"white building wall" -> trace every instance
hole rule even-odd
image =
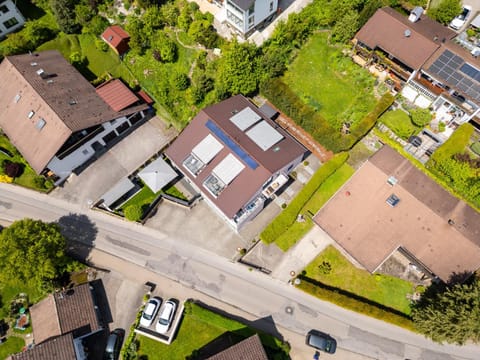
[[[270,16],[276,13],[278,6],[278,0],[257,0],[254,2],[253,13],[250,13],[249,10],[243,10],[237,6],[233,0],[224,0],[224,15],[227,20],[227,22],[240,32],[240,33],[245,34],[252,30]]]
[[[1,38],[23,26],[25,20],[23,16],[20,12],[16,7],[12,0],[8,0],[2,1],[0,0],[0,38]]]
[[[256,1],[255,2],[255,10],[254,14],[255,14],[254,26],[258,25],[266,19],[277,11],[278,7],[278,0],[258,0]]]

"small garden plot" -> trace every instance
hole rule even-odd
[[[40,191],[46,191],[52,188],[53,186],[52,182],[46,180],[44,176],[38,176],[35,172],[17,150],[9,141],[6,136],[0,134],[0,182],[14,183],[22,186]]]
[[[322,115],[333,127],[340,129],[343,123],[347,122],[353,124],[359,121],[373,109],[376,103],[373,90],[375,80],[368,71],[358,66],[349,58],[343,55],[341,48],[334,47],[328,44],[328,33],[319,33],[312,36],[311,40],[300,50],[299,54],[285,75],[284,80],[296,94]]]
[[[305,276],[326,285],[350,292],[354,296],[358,296],[384,306],[401,312],[407,315],[410,315],[410,301],[406,295],[413,293],[413,284],[407,281],[392,276],[376,274],[373,275],[365,270],[358,269],[354,266],[333,247],[329,246],[312,262],[305,269]]]
[[[409,136],[413,135],[418,132],[420,128],[414,125],[411,120],[409,114],[404,111],[400,109],[395,110],[387,112],[379,118],[379,122],[384,124],[398,136],[403,139],[408,140]]]
[[[138,338],[138,353],[139,357],[146,356],[149,360],[164,359],[176,360],[192,358],[205,358],[215,354],[215,348],[211,345],[219,342],[223,343],[227,342],[231,345],[235,344],[246,338],[258,333],[269,358],[281,360],[284,359],[289,359],[289,346],[273,336],[261,333],[239,322],[211,311],[193,302],[186,302],[184,317],[180,326],[175,340],[169,345],[164,344],[148,338],[140,336]]]

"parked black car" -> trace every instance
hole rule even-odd
[[[306,339],[306,344],[319,350],[332,354],[334,354],[336,350],[337,344],[336,340],[329,335],[316,330],[312,330],[307,333]]]
[[[104,360],[118,360],[120,352],[123,342],[125,334],[125,329],[117,328],[110,333],[105,350],[104,355]]]

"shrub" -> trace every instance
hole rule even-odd
[[[419,109],[414,109],[410,111],[411,119],[412,123],[416,125],[416,126],[423,127],[427,125],[432,120],[432,116],[429,110],[428,109],[424,109],[418,108]]]
[[[392,111],[387,112],[380,117],[379,121],[384,124],[398,136],[404,139],[406,139],[415,132],[416,128],[412,124],[410,118],[406,112],[400,109]]]
[[[11,183],[13,182],[13,178],[10,177],[6,175],[2,174],[1,176],[0,174],[0,182],[7,183]]]
[[[172,84],[176,89],[181,91],[185,90],[189,87],[190,83],[190,79],[188,78],[187,74],[183,73],[178,73],[178,72],[174,74],[173,75],[171,79]]]
[[[109,46],[108,45],[106,42],[101,39],[96,39],[95,41],[95,45],[98,50],[105,52],[107,51]]]
[[[20,176],[23,170],[22,165],[22,164],[17,163],[9,161],[10,160],[5,160],[2,165],[3,165],[3,170],[6,175],[12,178],[15,178]]]
[[[140,221],[143,215],[143,211],[141,206],[136,204],[132,204],[132,205],[127,206],[124,211],[125,218],[126,218],[131,221]]]

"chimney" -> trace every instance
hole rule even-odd
[[[411,12],[408,18],[409,21],[413,23],[418,22],[416,21],[420,20],[421,16],[422,15],[424,11],[422,7],[418,6],[417,5]]]
[[[404,32],[404,36],[407,38],[409,38],[411,35],[411,31],[408,29],[407,28]]]

